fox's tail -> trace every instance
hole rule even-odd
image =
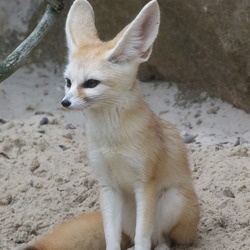
[[[32,245],[25,248],[22,250],[91,250],[105,250],[106,248],[102,217],[100,212],[94,212],[80,215],[73,218],[59,225],[50,233],[46,235]],[[128,236],[122,234],[121,249],[126,249],[130,247],[131,243]]]

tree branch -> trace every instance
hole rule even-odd
[[[59,16],[59,14],[64,7],[63,0],[45,0],[49,3],[47,6],[44,14],[42,18],[34,30],[9,56],[0,63],[0,83],[6,79],[11,75],[25,63],[34,48],[37,47],[43,38],[54,24]]]

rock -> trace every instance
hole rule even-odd
[[[51,122],[52,125],[58,125],[59,123],[58,119],[56,118],[54,118]]]
[[[84,194],[77,196],[76,200],[75,198],[73,202],[78,203],[76,204],[80,204],[88,198],[88,195],[87,194]]]
[[[32,180],[30,180],[29,185],[32,187],[34,187],[34,181]]]
[[[66,149],[70,149],[64,145],[58,145],[63,151],[68,150]]]
[[[1,118],[0,119],[0,124],[4,124],[8,122],[7,121]]]
[[[12,195],[7,195],[6,197],[2,198],[0,198],[0,206],[5,206],[10,205],[13,199]]]
[[[196,122],[196,125],[198,125],[202,124],[202,120],[200,119],[199,118]]]
[[[43,117],[40,122],[39,124],[42,126],[42,125],[46,125],[50,122],[49,121],[47,117]]]
[[[195,142],[195,137],[196,139],[197,135],[192,135],[186,134],[184,137],[184,141],[187,145],[188,144]]]
[[[67,139],[70,139],[70,141],[73,137],[72,133],[65,133],[67,134],[63,134],[62,136]]]
[[[54,115],[50,112],[41,111],[37,111],[36,113],[35,111],[35,115],[45,115],[52,116]]]
[[[29,190],[30,186],[30,184],[28,185],[24,185],[20,188],[20,192],[25,193]]]
[[[0,156],[4,157],[6,159],[10,159],[10,157],[8,156],[9,155],[3,152],[0,152]]]
[[[7,130],[12,129],[15,125],[13,121],[8,121],[10,122],[5,123],[2,128]]]
[[[232,191],[228,188],[227,188],[223,190],[223,195],[229,198],[235,198],[235,196]]]
[[[250,22],[249,17],[250,1],[243,0],[213,1],[207,0],[199,1],[191,0],[187,1],[177,0],[158,0],[161,11],[161,22],[159,35],[155,43],[152,55],[149,61],[141,66],[139,73],[139,78],[146,81],[158,79],[178,82],[183,89],[192,89],[196,88],[221,98],[250,113],[250,35],[249,28]],[[11,1],[0,1],[0,8],[1,12],[0,19],[1,26],[0,33],[1,46],[0,51],[3,58],[19,44],[23,38],[32,31],[37,20],[44,12],[46,3],[42,1],[35,1],[27,0],[27,4],[20,4],[18,0]],[[148,0],[135,1],[131,0],[107,0],[101,5],[99,0],[91,0],[95,13],[96,23],[101,39],[106,40],[113,38],[120,30],[132,20]],[[74,0],[65,1],[65,8],[60,15],[56,24],[32,55],[32,62],[39,63],[53,62],[55,66],[60,65],[64,67],[67,52],[63,25],[70,6]],[[58,43],[53,41],[63,41]]]
[[[70,123],[71,124],[68,124],[66,125],[66,129],[76,129],[76,126]]]
[[[37,189],[42,189],[44,187],[42,183],[37,183],[34,187]]]
[[[45,134],[46,131],[44,130],[38,130],[37,132],[41,134]]]
[[[220,108],[221,107],[216,106],[218,107],[214,107],[208,110],[207,113],[208,114],[217,114],[217,113]]]
[[[31,171],[32,172],[33,172],[40,167],[40,162],[39,162],[37,157],[35,157],[32,162],[31,165],[30,169]]]
[[[239,188],[238,186],[238,191],[241,192],[246,190],[247,188],[247,186],[243,184],[243,186],[242,184]]]
[[[27,112],[28,111],[34,111],[36,107],[34,106],[36,105],[31,105],[33,104],[29,105],[26,107]]]
[[[201,111],[198,111],[194,116],[194,118],[199,118],[201,115]]]

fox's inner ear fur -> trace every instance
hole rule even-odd
[[[76,0],[71,7],[67,17],[66,24],[66,35],[68,47],[70,51],[82,44],[90,40],[97,39],[98,39],[97,31],[95,25],[94,17],[94,13],[91,5],[85,0]]]
[[[158,4],[156,0],[154,0],[145,5],[144,7],[138,15],[125,29],[122,33],[122,35],[118,34],[118,36],[113,40],[117,40],[117,41],[114,47],[108,54],[108,60],[112,62],[122,62],[134,60],[138,60],[139,63],[147,61],[150,56],[152,49],[153,43],[157,36],[160,22],[160,12]]]

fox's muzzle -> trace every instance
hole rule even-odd
[[[66,108],[70,106],[71,104],[71,102],[69,100],[65,99],[66,100],[62,100],[61,105],[62,103],[62,106]]]

